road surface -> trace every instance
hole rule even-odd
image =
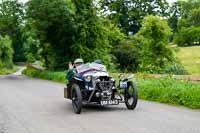
[[[18,75],[0,76],[0,133],[200,133],[200,110],[193,110],[181,107],[172,106],[151,102],[144,101],[140,100],[137,107],[134,111],[127,110],[124,104],[119,105],[106,108],[101,108],[94,106],[85,107],[81,115],[74,114],[71,103],[72,102],[63,98],[63,84],[42,80],[30,78]]]

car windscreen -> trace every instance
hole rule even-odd
[[[83,64],[80,66],[79,66],[76,68],[78,73],[83,73],[88,71],[92,71],[93,70],[106,72],[106,68],[105,65],[100,64],[96,63],[86,63],[88,64]]]

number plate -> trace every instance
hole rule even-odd
[[[102,102],[101,100],[101,105],[115,105],[119,104],[119,101],[117,100],[103,100]]]
[[[120,82],[120,88],[123,89],[127,88],[127,82]]]

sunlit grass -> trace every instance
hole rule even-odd
[[[181,62],[185,68],[190,74],[199,75],[200,75],[200,46],[195,46],[191,47],[181,47],[177,48],[179,49],[177,53],[177,55]]]

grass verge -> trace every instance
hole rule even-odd
[[[18,69],[17,68],[15,65],[12,69],[2,68],[0,68],[0,75],[6,75],[14,72]]]
[[[173,104],[176,105],[180,105],[194,109],[200,109],[200,83],[194,83],[190,81],[183,80],[179,80],[168,77],[163,77],[165,78],[136,78],[135,81],[138,86],[138,88],[139,98],[147,100],[155,101],[163,103]]]
[[[55,81],[63,83],[66,83],[65,74],[67,73],[63,72],[56,72],[48,71],[38,70],[34,68],[28,68],[26,69],[22,72],[25,76],[26,75],[32,77],[34,77],[42,79]]]
[[[184,106],[187,107],[194,109],[200,109],[200,83],[194,83],[190,81],[182,80],[177,80],[169,77],[157,78],[152,78],[148,77],[148,78],[139,77],[134,79],[134,80],[138,87],[139,98],[147,100],[156,101],[158,102],[171,104]],[[23,74],[33,77],[61,82],[62,83],[66,83],[65,74],[67,73],[63,72],[57,72],[45,71],[37,70],[33,68],[29,68],[25,70],[24,69]],[[117,77],[117,73],[113,74],[114,77]]]

